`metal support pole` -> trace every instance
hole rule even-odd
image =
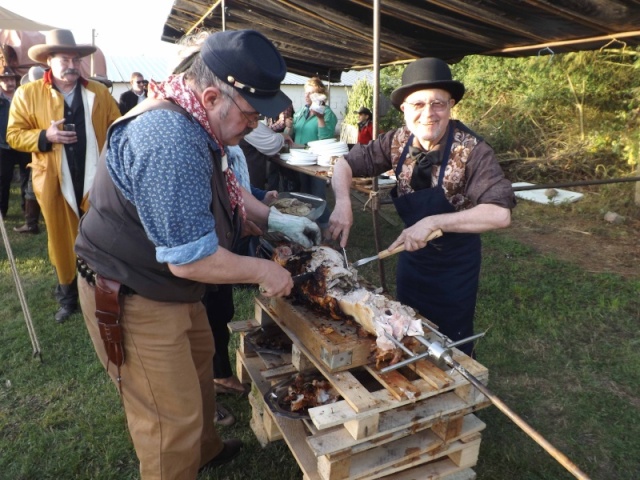
[[[95,76],[95,63],[94,56],[93,52],[90,56],[90,75],[91,77]],[[95,29],[92,29],[92,46],[95,46],[95,35],[96,37]]]
[[[221,7],[221,18],[222,30],[223,32],[226,31],[226,9],[225,0],[222,0]]]
[[[373,97],[373,133],[373,139],[377,138],[378,128],[379,106],[379,95],[380,87],[379,83],[380,73],[380,0],[374,0],[373,5],[373,56],[374,74]],[[380,224],[378,214],[380,203],[376,194],[372,200],[372,218],[376,251],[382,251],[380,235]],[[380,281],[380,285],[384,291],[388,291],[386,284],[386,278],[383,260],[378,260],[378,270]],[[373,192],[377,193],[379,188],[377,177],[374,177],[372,186]]]
[[[557,188],[577,186],[583,186],[607,184],[630,182],[638,182],[637,188],[640,188],[640,176],[636,177],[620,178],[614,179],[590,180],[549,184],[533,185],[519,186],[513,187],[513,191],[520,191],[535,190],[551,188]]]

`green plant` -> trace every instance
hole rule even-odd
[[[406,67],[405,65],[393,65],[381,69],[380,74],[380,94],[386,98],[390,98],[392,92],[401,85],[401,77],[402,73]],[[401,127],[404,123],[404,118],[401,112],[393,107],[391,107],[384,116],[379,119],[379,127],[380,131],[389,131]]]
[[[465,84],[467,92],[459,105],[455,107],[454,114],[484,137],[501,157],[512,161],[506,166],[512,180],[540,181],[543,177],[554,181],[590,178],[606,178],[629,174],[629,167],[637,164],[640,139],[638,131],[637,94],[640,87],[640,78],[631,74],[637,65],[637,51],[625,50],[624,55],[617,50],[605,50],[599,51],[512,58],[469,56],[452,67],[453,76]]]
[[[356,82],[348,93],[348,98],[346,110],[343,122],[356,126],[358,122],[358,109],[365,106],[371,110],[373,109],[373,86],[367,79],[361,79]]]

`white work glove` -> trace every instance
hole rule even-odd
[[[314,222],[304,217],[281,213],[275,207],[271,207],[268,219],[268,230],[281,232],[289,238],[306,248],[319,244],[321,240],[321,234],[319,226]]]

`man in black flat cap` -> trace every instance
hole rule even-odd
[[[214,342],[202,298],[206,284],[257,283],[265,296],[286,296],[294,285],[289,273],[273,261],[236,255],[231,250],[243,231],[243,223],[251,221],[265,229],[282,231],[289,237],[309,247],[320,238],[318,226],[305,218],[281,214],[264,205],[242,188],[227,160],[227,147],[234,146],[257,125],[259,115],[275,116],[290,104],[290,100],[279,88],[287,70],[282,56],[265,36],[253,30],[217,32],[206,38],[199,51],[184,64],[186,70],[160,83],[150,82],[149,97],[116,122],[108,132],[106,155],[101,158],[90,198],[92,207],[81,221],[77,243],[80,301],[85,320],[96,351],[120,391],[134,445],[139,459],[141,479],[195,479],[199,471],[220,465],[237,456],[243,444],[238,440],[221,440],[214,426],[215,404],[212,363]]]
[[[341,246],[346,245],[353,220],[349,192],[352,176],[371,177],[394,168],[398,182],[392,193],[393,202],[406,227],[395,241],[389,246],[390,250],[404,243],[407,251],[400,254],[397,270],[397,296],[399,301],[412,307],[438,325],[441,332],[455,341],[472,335],[481,257],[480,232],[509,226],[515,199],[510,182],[506,179],[490,146],[458,120],[451,120],[451,110],[463,97],[465,89],[463,84],[452,79],[450,69],[444,61],[434,58],[424,58],[415,61],[406,68],[402,76],[402,85],[391,94],[392,104],[404,113],[405,126],[380,136],[368,145],[357,145],[335,165],[332,180],[336,203],[330,222],[329,231],[333,239],[341,238]],[[427,243],[426,238],[438,228],[445,232],[442,237]],[[473,346],[469,343],[459,348],[471,355]]]

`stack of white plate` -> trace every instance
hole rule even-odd
[[[340,156],[345,154],[349,152],[348,146],[346,142],[338,141],[334,139],[327,139],[331,141],[329,142],[321,144],[315,144],[315,142],[309,142],[310,150],[315,153],[322,156]],[[325,140],[320,140],[320,142],[325,142]]]
[[[318,155],[310,151],[301,149],[290,149],[290,156],[288,160],[286,160],[288,164],[302,166],[315,165],[317,161]]]
[[[310,149],[311,150],[321,149],[322,146],[327,146],[329,145],[337,142],[337,139],[333,138],[328,138],[330,139],[326,139],[307,142]]]

